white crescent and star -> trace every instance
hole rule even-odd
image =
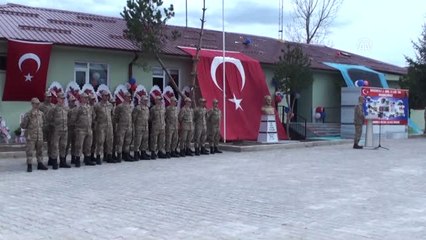
[[[37,73],[40,68],[41,64],[41,60],[36,54],[32,53],[25,53],[20,57],[18,62],[18,66],[21,72],[22,72],[22,64],[27,60],[34,60],[37,64],[37,69],[36,71]],[[32,81],[33,76],[29,73],[26,75],[24,75],[25,79],[25,81]]]
[[[225,57],[225,58],[217,56],[216,58],[215,56],[211,64],[211,77],[213,81],[213,82],[219,90],[223,91],[223,90],[219,85],[217,81],[216,74],[217,69],[220,65],[220,64],[228,62],[234,64],[240,74],[242,79],[242,83],[240,91],[243,91],[245,84],[246,78],[244,68],[240,60],[230,57]],[[235,94],[233,92],[233,97],[232,99],[228,99],[228,101],[232,102],[235,104],[235,108],[236,110],[240,109],[243,110],[241,106],[242,99],[240,99],[236,98]]]

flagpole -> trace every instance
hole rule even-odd
[[[224,0],[222,0],[222,41],[223,47],[222,51],[223,57],[223,64],[222,62],[223,70],[223,105],[224,125],[224,143],[226,143],[226,88],[225,90],[226,85],[225,82],[226,84],[225,63],[225,21],[224,2]]]

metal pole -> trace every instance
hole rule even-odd
[[[226,85],[225,82],[226,84],[225,63],[225,49],[226,51],[225,42],[225,17],[224,4],[224,0],[222,0],[222,40],[223,48],[222,52],[223,56],[223,64],[222,62],[223,70],[223,102],[224,128],[224,143],[226,143],[226,100],[226,88],[225,90]]]
[[[185,20],[186,18],[186,25],[184,26],[188,27],[188,4],[187,0],[185,2],[186,16]]]

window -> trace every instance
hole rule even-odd
[[[108,85],[108,68],[109,68],[108,64],[92,63],[76,62],[74,67],[75,77],[75,81],[81,88],[84,84],[89,83],[93,86],[95,91],[97,91],[98,85],[103,84]]]
[[[5,71],[6,69],[6,67],[7,57],[3,55],[0,55],[0,71]]]
[[[152,81],[152,85],[158,85],[160,88],[162,92],[166,86],[171,85],[170,83],[170,79],[161,67],[153,67],[152,70],[152,74],[153,76]],[[180,78],[179,77],[179,70],[175,69],[168,69],[169,72],[175,81],[176,85],[179,87]],[[175,96],[178,98],[179,96],[177,92],[174,92]]]

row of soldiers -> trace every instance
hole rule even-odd
[[[214,99],[212,108],[207,111],[205,98],[199,99],[199,107],[193,109],[191,98],[184,98],[185,105],[179,111],[177,107],[177,100],[174,96],[170,98],[170,105],[165,109],[160,95],[156,97],[154,106],[148,109],[148,96],[142,96],[136,107],[131,106],[131,93],[125,94],[123,103],[116,106],[109,92],[103,91],[101,100],[96,104],[96,96],[90,96],[85,93],[81,94],[81,103],[77,107],[75,98],[71,94],[68,99],[68,108],[65,104],[65,95],[59,92],[56,105],[51,104],[51,93],[46,91],[44,103],[40,103],[39,98],[31,99],[32,109],[25,114],[20,127],[25,130],[27,163],[27,171],[32,172],[32,160],[35,151],[39,170],[47,170],[42,158],[43,141],[47,141],[48,164],[54,169],[72,167],[67,164],[66,157],[69,152],[71,153],[71,163],[80,168],[82,155],[84,164],[92,166],[102,164],[101,154],[104,161],[110,163],[129,161],[146,160],[160,158],[180,157],[207,154],[222,153],[218,148],[220,136],[220,125],[221,113],[218,107],[218,101]],[[204,145],[208,137],[210,145],[210,152]],[[134,155],[129,154],[132,144]],[[193,141],[195,152],[190,148]]]

